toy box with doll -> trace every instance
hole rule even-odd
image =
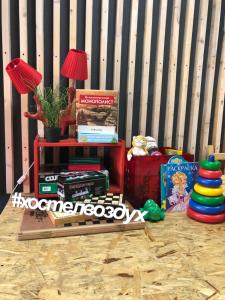
[[[166,154],[166,150],[171,148],[167,147],[158,148],[156,140],[154,143],[154,147],[149,147],[145,155],[138,156],[134,155],[136,150],[132,149],[132,151],[127,149],[127,156],[128,160],[126,160],[126,192],[133,207],[135,208],[139,208],[143,207],[145,202],[149,199],[153,199],[158,205],[161,205],[160,188],[160,167],[162,164],[166,164],[171,157],[171,155]],[[132,144],[133,148],[144,144],[144,148],[146,151],[147,140],[140,137],[134,137]],[[189,153],[183,152],[182,157],[186,160],[190,162],[194,161],[194,156]]]

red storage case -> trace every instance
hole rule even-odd
[[[139,208],[143,206],[146,200],[151,199],[155,201],[160,206],[160,168],[161,164],[166,164],[168,160],[173,156],[169,155],[162,155],[160,156],[154,156],[132,157],[131,161],[126,161],[126,177],[125,181],[126,193],[128,197],[129,201],[135,208]],[[192,162],[195,156],[188,153],[183,153],[182,157],[183,156],[187,161]],[[166,148],[160,148],[160,152],[163,154]]]

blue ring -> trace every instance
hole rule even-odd
[[[222,185],[222,181],[221,178],[215,179],[209,179],[199,176],[198,176],[196,180],[196,183],[198,183],[203,186],[208,187],[219,187]]]
[[[225,210],[225,203],[217,206],[208,206],[202,205],[196,202],[191,199],[190,199],[189,203],[189,207],[195,211],[200,213],[205,214],[213,215],[223,213]]]

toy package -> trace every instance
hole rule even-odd
[[[39,193],[44,195],[45,194],[56,194],[57,192],[57,184],[58,176],[67,172],[67,166],[65,165],[59,165],[57,166],[46,166],[41,168],[39,173],[38,176],[38,180],[39,184],[38,189],[39,187]]]
[[[58,178],[58,194],[61,200],[66,201],[71,201],[73,202],[87,198],[87,196],[98,196],[105,195],[108,187],[107,178],[106,174],[102,172],[95,172],[89,171],[91,172],[73,172],[69,174],[61,175]]]
[[[193,187],[195,179],[197,175],[198,171],[198,166],[199,166],[197,162],[187,162],[183,157],[179,156],[173,156],[164,167],[161,167],[161,207],[167,210],[168,212],[185,211],[187,207]]]

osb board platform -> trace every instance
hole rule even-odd
[[[58,237],[62,237],[74,235],[81,235],[90,234],[105,233],[119,231],[123,231],[141,229],[145,228],[145,222],[133,221],[127,224],[123,224],[122,220],[107,220],[93,219],[89,218],[90,220],[85,219],[82,221],[74,223],[68,223],[64,225],[54,225],[51,220],[47,212],[43,212],[25,209],[23,212],[21,224],[18,234],[18,240],[24,240],[37,239]],[[138,216],[137,213],[134,218]]]
[[[166,300],[170,299],[185,300],[200,300],[204,299],[215,300],[225,300],[225,224],[209,225],[198,223],[188,218],[183,214],[169,214],[164,221],[157,223],[147,223],[146,230],[119,232],[104,234],[65,237],[61,238],[21,241],[17,241],[16,237],[21,215],[21,209],[13,209],[9,204],[0,217],[0,255],[1,259],[0,286],[0,299],[7,300],[85,300],[134,300],[153,300]]]

